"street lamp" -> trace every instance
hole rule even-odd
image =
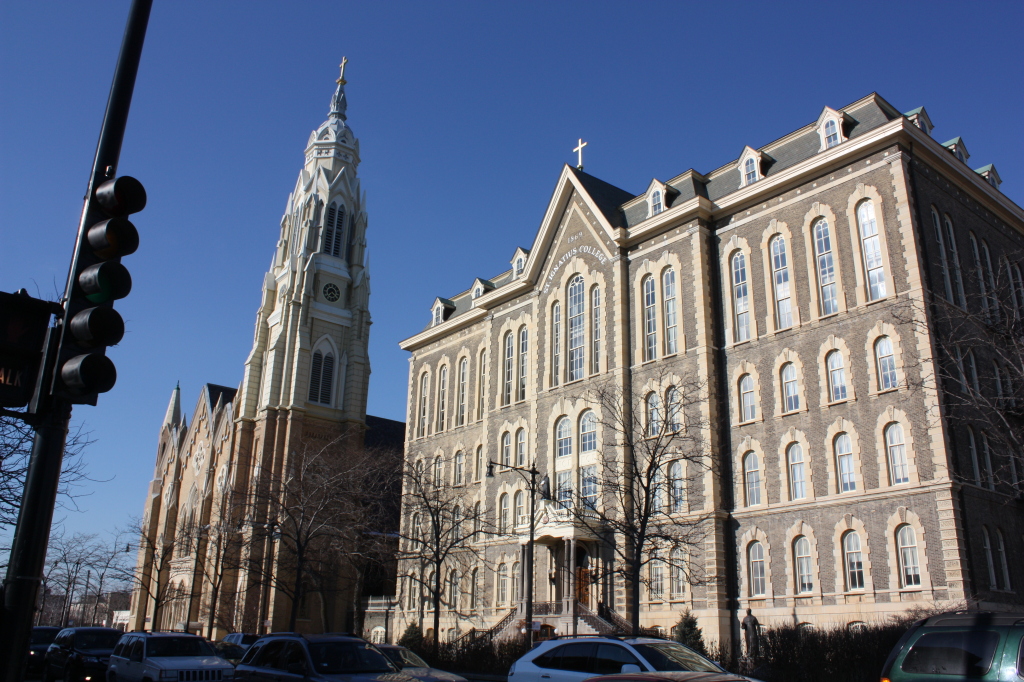
[[[486,476],[494,479],[494,466],[500,466],[506,471],[514,471],[529,483],[530,501],[529,539],[527,546],[526,556],[525,615],[527,644],[532,647],[533,641],[533,608],[534,550],[536,515],[535,510],[536,500],[537,478],[540,474],[534,462],[529,468],[521,467],[489,461]]]

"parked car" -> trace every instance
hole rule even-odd
[[[291,633],[266,635],[252,645],[236,669],[236,680],[247,682],[336,682],[337,676],[344,675],[346,682],[416,682],[412,677],[402,673],[387,657],[371,644],[359,638],[335,635],[302,635]]]
[[[232,633],[225,636],[221,641],[226,643],[238,645],[244,650],[246,650],[262,636],[250,633]]]
[[[156,682],[172,680],[176,682],[216,682],[233,679],[235,667],[215,654],[210,644],[202,637],[185,633],[160,633],[136,632],[123,635],[111,655],[106,677],[107,682]]]
[[[45,655],[42,678],[44,682],[52,680],[62,680],[66,682],[99,682],[104,679],[110,655],[123,634],[113,628],[95,627],[73,627],[62,629],[47,650]]]
[[[668,640],[643,637],[563,637],[541,642],[512,665],[508,674],[509,682],[581,682],[597,675],[617,675],[658,672],[693,672],[723,674],[728,671],[684,645]]]
[[[430,667],[423,659],[406,647],[397,645],[379,644],[375,646],[386,655],[404,673],[422,682],[468,682],[464,677],[438,669]]]
[[[216,655],[228,661],[236,666],[244,656],[246,649],[240,645],[228,642],[222,641],[214,643],[212,645]]]
[[[589,678],[586,682],[745,682],[750,678],[727,672],[688,672],[677,671],[673,672],[662,672],[636,673],[600,676]]]
[[[968,678],[981,681],[1017,680],[1024,676],[1024,612],[1004,613],[982,612],[953,612],[930,617],[914,623],[895,646],[882,669],[882,682],[923,682],[936,679],[957,679]]]
[[[27,678],[40,678],[43,672],[43,667],[46,651],[61,630],[59,627],[43,626],[36,626],[32,628],[30,643],[29,656],[25,674]]]

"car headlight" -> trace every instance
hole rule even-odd
[[[234,673],[236,668],[232,667],[231,668],[223,669],[222,672],[222,678],[229,679],[233,678]]]
[[[178,679],[178,671],[174,670],[161,670],[159,674],[159,678],[163,680],[174,680]]]

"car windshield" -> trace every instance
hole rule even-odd
[[[382,673],[393,672],[393,668],[386,657],[368,643],[332,641],[328,642],[313,642],[308,646],[315,670],[320,674]]]
[[[104,631],[92,632],[76,632],[74,640],[74,646],[76,649],[95,650],[112,650],[116,645],[123,633],[117,632],[108,632]]]
[[[240,645],[224,642],[220,642],[213,646],[216,652],[219,657],[227,659],[240,659],[245,655],[245,651]]]
[[[206,641],[198,637],[152,637],[146,643],[146,658],[192,656],[203,656],[214,655],[211,646]]]
[[[657,671],[687,671],[720,673],[721,669],[695,652],[679,644],[671,642],[657,642],[659,643],[632,644],[633,648],[639,652]]]
[[[422,667],[426,668],[430,667],[425,661],[416,654],[410,650],[405,648],[388,648],[383,650],[387,657],[401,667]]]
[[[59,628],[35,628],[32,630],[30,644],[33,645],[52,644],[60,630]]]
[[[237,643],[244,646],[248,646],[254,643],[259,639],[260,639],[260,635],[251,634],[247,634],[242,636],[240,642]]]

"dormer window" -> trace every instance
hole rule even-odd
[[[661,213],[663,210],[662,191],[656,190],[651,194],[650,205],[650,213],[652,216]]]
[[[840,137],[837,122],[833,119],[831,119],[826,122],[825,129],[825,145],[827,149],[835,146],[840,143]]]
[[[942,146],[946,148],[954,154],[958,160],[966,164],[970,156],[970,155],[961,137],[957,137],[942,144]]]
[[[434,309],[433,314],[433,326],[440,325],[443,321],[443,310],[441,305],[437,305]]]
[[[908,119],[912,123],[926,134],[930,136],[932,128],[934,127],[924,107],[919,107],[904,114]]]
[[[524,266],[524,260],[521,256],[515,260],[515,276],[518,277],[523,274]]]
[[[1001,179],[992,163],[975,170],[975,172],[982,176],[992,187],[998,189],[1001,183]]]
[[[482,287],[478,285],[473,289],[472,298],[475,299],[480,297],[483,293],[483,289]]]
[[[759,179],[758,176],[757,165],[756,161],[752,156],[746,159],[744,166],[744,184],[747,185],[754,183]]]

